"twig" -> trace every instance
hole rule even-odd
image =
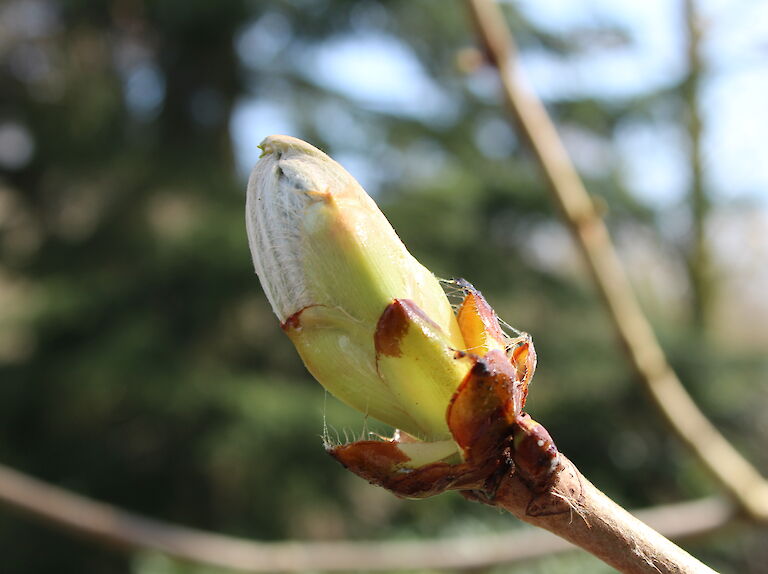
[[[624,574],[714,574],[713,570],[619,506],[592,485],[565,457],[561,455],[562,469],[544,492],[531,491],[518,472],[505,477],[494,499],[493,504],[509,511],[522,520],[550,531],[583,548]]]
[[[513,41],[501,10],[492,0],[466,0],[479,37],[490,61],[497,67],[502,84],[505,101],[515,120],[521,134],[532,150],[553,195],[582,252],[632,364],[659,409],[673,430],[724,488],[754,520],[768,521],[768,484],[754,467],[740,455],[698,408],[670,366],[625,274],[606,227],[575,169],[542,102],[524,85],[515,59]]]
[[[188,528],[147,518],[73,493],[0,465],[0,500],[9,506],[41,521],[118,549],[156,551],[182,560],[245,572],[360,571],[426,569],[456,569],[479,568],[528,560],[574,550],[568,542],[539,529],[525,529],[499,535],[412,542],[292,542],[262,543]],[[697,537],[713,532],[732,522],[735,517],[732,506],[719,499],[705,499],[697,501],[664,506],[638,512],[637,516],[663,533],[679,539]]]

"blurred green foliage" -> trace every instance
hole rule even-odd
[[[39,25],[4,29],[0,52],[0,119],[22,126],[34,140],[30,161],[1,172],[0,192],[0,461],[62,486],[152,516],[200,528],[266,540],[287,539],[427,537],[513,528],[514,520],[451,494],[420,502],[402,502],[348,474],[324,453],[321,437],[326,420],[332,435],[355,436],[374,424],[337,403],[310,379],[271,313],[252,270],[243,223],[245,175],[238,169],[232,135],[238,105],[267,99],[288,109],[296,134],[336,156],[367,160],[363,175],[377,174],[375,196],[410,250],[440,277],[466,277],[482,290],[505,320],[533,334],[541,360],[528,409],[546,424],[560,446],[601,489],[631,508],[710,494],[714,487],[671,437],[634,382],[594,292],[584,278],[530,159],[506,129],[492,79],[458,71],[456,53],[473,41],[460,3],[442,2],[311,0],[289,2],[117,0],[99,3],[8,0],[0,9],[8,22],[37,18]],[[367,35],[387,36],[411,52],[450,104],[424,100],[422,115],[363,103],[323,83],[305,57],[332,40]],[[752,383],[767,369],[764,359],[725,348],[713,359],[683,327],[655,316],[682,375],[706,410],[745,452],[766,465],[765,434]],[[2,572],[185,573],[209,571],[150,556],[126,557],[0,508]],[[649,101],[549,101],[559,122],[608,143],[620,119],[645,117]],[[695,552],[725,572],[764,572],[765,553],[755,533],[742,531],[694,546]],[[590,181],[591,189],[605,201],[611,226],[655,229],[654,213],[628,196],[614,167]],[[578,49],[567,40],[544,35],[511,9],[506,10],[522,46],[561,52]],[[566,556],[519,568],[521,572],[608,571],[588,556]],[[349,122],[351,133],[327,123],[329,110]]]

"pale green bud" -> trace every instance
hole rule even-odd
[[[451,438],[444,417],[449,400],[470,366],[466,361],[455,358],[455,351],[465,347],[454,313],[437,279],[410,255],[380,210],[351,175],[325,154],[305,142],[288,136],[270,136],[261,143],[263,154],[252,173],[247,192],[246,223],[255,268],[269,302],[311,373],[335,396],[364,413],[420,437],[435,440]],[[407,300],[392,332],[385,336],[379,333],[387,328],[382,315],[397,300]]]

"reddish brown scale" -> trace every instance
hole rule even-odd
[[[432,496],[450,489],[466,489],[477,488],[482,485],[484,478],[466,464],[451,464],[438,462],[411,469],[403,466],[409,459],[398,447],[396,442],[360,441],[330,449],[330,454],[350,470],[372,483],[383,487],[400,497],[409,498],[422,498]]]
[[[298,329],[300,326],[300,315],[303,310],[303,308],[287,318],[284,322],[281,323],[281,328],[286,331],[293,329]]]
[[[408,327],[407,314],[402,305],[396,300],[386,307],[377,324],[374,336],[374,342],[377,355],[381,354],[394,357],[400,357],[402,353],[400,347],[400,342],[407,332]]]
[[[394,357],[400,357],[402,353],[400,346],[401,340],[406,334],[410,324],[416,318],[431,325],[437,331],[441,330],[439,326],[433,321],[412,301],[408,299],[394,299],[383,312],[378,322],[374,336],[374,342],[377,355],[384,355]]]
[[[500,326],[495,312],[487,302],[479,291],[475,289],[472,285],[465,281],[461,284],[466,292],[465,298],[459,309],[459,314],[458,319],[461,320],[461,315],[465,313],[473,313],[478,316],[489,336],[499,341],[503,341],[505,336]]]
[[[505,400],[496,392],[499,376],[487,370],[479,361],[471,370],[454,395],[447,410],[447,422],[455,441],[464,451],[466,459],[476,461],[492,450],[495,443],[509,433],[509,422],[505,412]]]
[[[522,383],[522,399],[521,408],[524,407],[527,398],[528,386],[533,376],[537,362],[537,358],[533,343],[529,340],[519,345],[512,351],[511,362],[516,369],[519,377]]]
[[[402,452],[393,441],[359,441],[331,449],[331,453],[346,466],[355,468],[368,469],[375,473],[380,469],[390,469],[398,466],[408,461],[409,457]]]
[[[301,328],[301,322],[300,315],[307,309],[318,305],[313,304],[303,307],[291,315],[284,321],[281,323],[281,327],[284,331],[295,330]]]

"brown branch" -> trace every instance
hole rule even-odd
[[[713,574],[714,571],[612,501],[590,483],[565,457],[561,455],[562,470],[555,475],[554,482],[541,492],[532,491],[518,473],[508,475],[503,481],[492,503],[509,511],[522,520],[550,531],[583,548],[613,567],[626,574]]]
[[[152,550],[186,561],[246,572],[357,571],[426,569],[455,569],[478,568],[533,559],[575,549],[568,542],[540,530],[525,529],[504,534],[469,538],[406,542],[291,542],[263,543],[201,531],[143,517],[56,487],[0,465],[0,500],[10,507],[48,524],[54,525],[64,530],[122,550]],[[637,512],[637,516],[660,531],[678,539],[698,537],[712,532],[733,521],[735,517],[732,506],[719,499],[706,499],[698,501],[671,505]]]
[[[504,99],[516,122],[520,135],[526,140],[546,179],[550,190],[577,242],[632,364],[656,405],[675,433],[717,480],[727,493],[754,519],[768,522],[768,484],[759,473],[720,433],[695,404],[670,366],[626,276],[606,228],[570,159],[543,104],[524,84],[514,56],[514,44],[502,12],[492,0],[466,0],[488,60],[496,65],[502,83]]]

